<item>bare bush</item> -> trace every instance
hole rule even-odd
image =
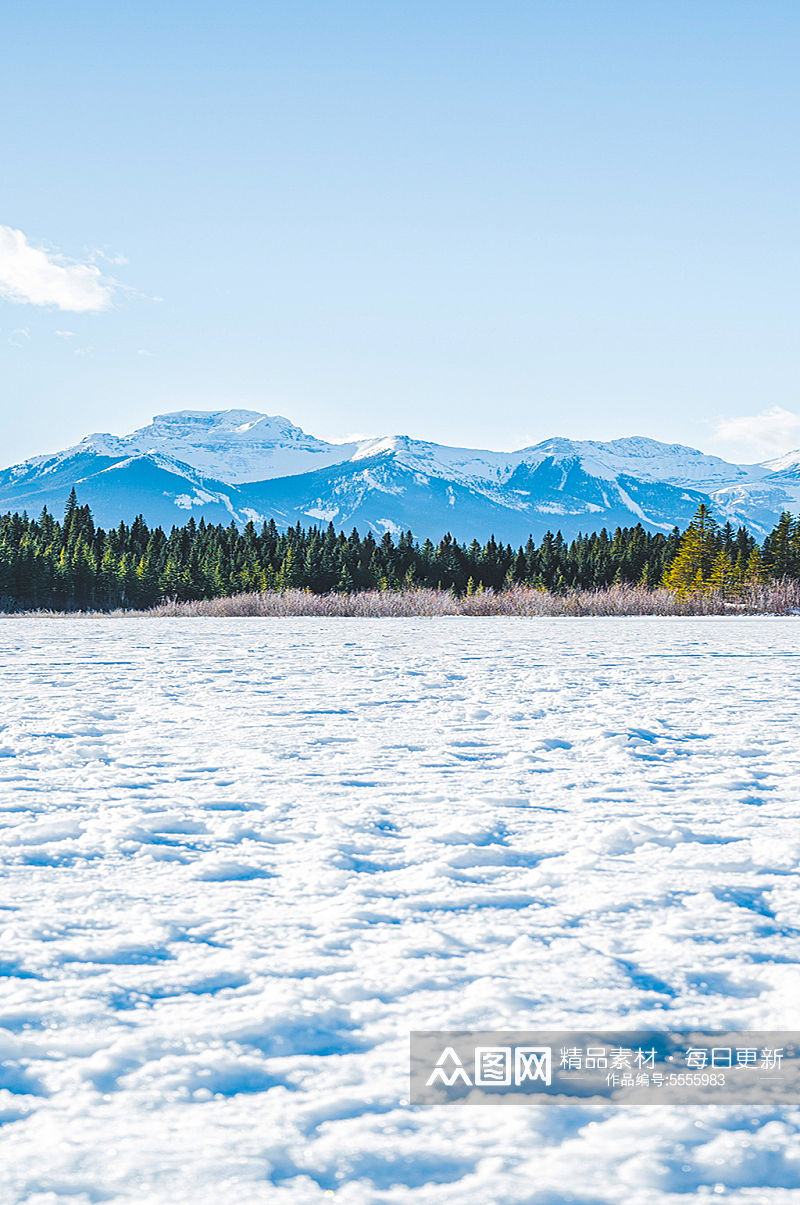
[[[459,597],[450,592],[433,589],[412,589],[400,591],[370,591],[317,595],[301,590],[274,591],[184,602],[166,601],[146,611],[83,612],[79,614],[105,614],[115,617],[333,617],[382,618],[456,616],[682,616],[748,614],[800,615],[800,582],[787,579],[777,582],[747,585],[732,598],[711,594],[678,599],[666,589],[648,590],[642,586],[614,585],[605,590],[569,591],[560,595],[520,585],[499,593],[487,591]],[[54,616],[61,613],[40,611],[32,614]]]

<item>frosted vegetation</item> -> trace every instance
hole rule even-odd
[[[754,618],[543,619],[535,624],[447,617],[393,622],[64,618],[54,625],[23,617],[0,625],[0,850],[2,854],[0,1045],[0,1195],[4,1205],[144,1205],[582,1205],[683,1205],[687,1200],[792,1205],[800,1182],[800,1108],[410,1108],[406,1104],[409,1029],[530,1027],[795,1028],[800,980],[798,864],[797,621]]]
[[[571,591],[560,595],[519,585],[498,593],[490,591],[458,596],[449,591],[416,589],[391,592],[368,591],[349,594],[333,593],[319,596],[302,590],[272,591],[182,603],[170,600],[140,614],[155,616],[314,616],[388,617],[441,616],[638,616],[762,614],[800,614],[800,582],[787,581],[765,585],[750,585],[739,592],[735,603],[721,594],[708,593],[678,597],[667,589],[650,590],[634,586],[614,586],[600,591]],[[124,617],[132,612],[118,611],[111,614]]]

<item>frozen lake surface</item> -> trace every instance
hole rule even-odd
[[[800,992],[798,621],[771,619],[451,619],[411,620],[5,620],[0,627],[0,889],[0,1197],[5,1205],[117,1201],[157,1205],[316,1205],[333,1199],[346,1205],[662,1205],[696,1199],[790,1204],[800,1183],[800,1107],[784,1109],[407,1108],[407,1033],[413,1028],[658,1027],[798,1028]]]

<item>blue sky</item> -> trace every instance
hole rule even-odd
[[[30,3],[4,14],[0,77],[4,123],[0,205],[0,459],[3,464],[67,445],[93,430],[125,431],[169,409],[247,407],[282,414],[322,437],[395,432],[466,445],[510,448],[558,434],[598,438],[640,433],[747,460],[800,446],[798,225],[800,8],[791,2],[450,2],[308,3]]]

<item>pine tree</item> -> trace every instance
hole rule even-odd
[[[718,528],[708,508],[702,503],[679,543],[675,558],[664,573],[663,584],[679,598],[685,598],[694,593],[704,594],[709,590],[712,570],[719,548]]]
[[[789,512],[784,511],[781,515],[778,523],[765,542],[764,553],[771,577],[775,579],[780,579],[790,575],[792,568],[792,539],[794,524],[793,518]]]
[[[758,584],[767,581],[767,574],[764,559],[761,550],[755,542],[747,562],[746,573],[746,580]]]
[[[712,564],[707,585],[707,592],[718,595],[724,599],[729,597],[735,588],[736,578],[734,567],[729,554],[723,546],[718,552]]]

